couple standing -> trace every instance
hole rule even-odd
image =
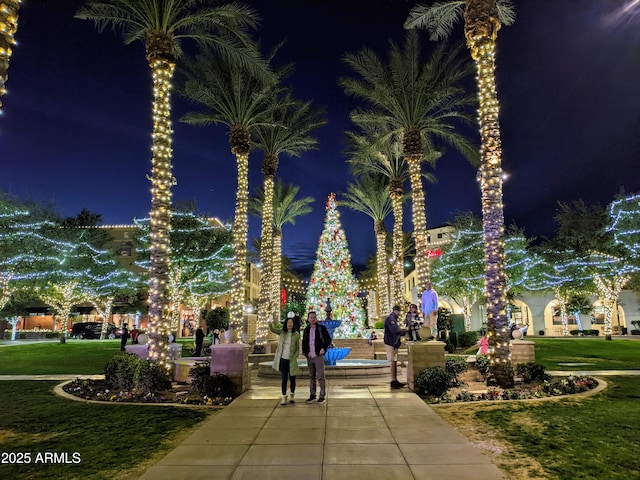
[[[302,343],[302,349],[308,365],[310,380],[310,395],[305,403],[313,403],[324,404],[326,396],[326,389],[324,355],[331,343],[331,339],[325,326],[318,323],[316,312],[310,311],[307,318],[307,325],[303,332]],[[300,351],[300,334],[292,317],[287,319],[279,335],[278,344],[274,358],[273,368],[280,371],[282,381],[281,385],[282,397],[280,404],[295,403],[296,376],[300,373],[298,362],[298,358]],[[316,380],[320,387],[319,397],[316,397]],[[290,383],[290,390],[287,396],[287,383]],[[278,333],[274,328],[270,325],[271,331]]]

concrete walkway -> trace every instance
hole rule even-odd
[[[254,386],[235,400],[221,412],[200,426],[181,444],[142,476],[143,480],[196,480],[200,479],[251,480],[359,480],[430,480],[496,480],[505,478],[496,466],[461,434],[442,419],[416,395],[407,389],[391,390],[388,385],[336,385],[327,387],[327,402],[323,405],[303,403],[308,393],[308,383],[297,388],[299,397],[294,405],[279,406],[279,386]]]

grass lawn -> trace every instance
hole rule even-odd
[[[535,348],[536,362],[543,365],[549,370],[635,370],[640,369],[640,341],[635,340],[615,339],[609,342],[603,338],[593,338],[575,337],[558,339],[534,338],[528,337],[525,339],[535,341]],[[590,365],[573,366],[559,365],[559,363],[589,363]]]
[[[189,429],[216,411],[211,409],[202,409],[124,405],[100,405],[72,401],[56,396],[52,390],[57,382],[35,381],[1,381],[0,386],[0,403],[4,406],[0,421],[0,454],[13,453],[30,453],[30,464],[14,465],[5,464],[12,457],[0,458],[0,479],[89,479],[122,480],[139,478],[145,469],[158,461],[185,438]],[[37,463],[38,455],[46,452],[67,453],[70,462],[75,458],[80,463]]]
[[[640,379],[636,377],[607,377],[608,388],[604,392],[583,398],[533,402],[513,402],[498,404],[456,404],[437,407],[436,412],[455,426],[488,454],[501,469],[513,479],[594,480],[628,480],[640,478],[640,437],[636,428],[640,423]]]
[[[0,375],[71,374],[103,374],[106,363],[114,355],[120,352],[120,340],[73,340],[63,344],[56,341],[37,343],[26,343],[13,346],[0,347]],[[179,341],[183,346],[183,356],[190,356],[189,350],[193,339],[185,339]]]

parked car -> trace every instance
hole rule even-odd
[[[92,339],[99,339],[101,334],[102,326],[102,322],[79,322],[72,325],[71,336],[75,338]],[[106,338],[112,339],[121,337],[122,330],[113,324],[108,324],[106,334]]]

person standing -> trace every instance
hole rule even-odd
[[[205,335],[203,329],[199,326],[195,333],[195,356],[201,356],[204,339]]]
[[[324,354],[331,344],[331,338],[326,327],[318,323],[316,312],[310,311],[308,314],[307,325],[303,333],[303,339],[302,343],[303,353],[307,359],[310,379],[310,396],[305,403],[313,403],[324,404],[326,396],[326,388]],[[320,386],[320,393],[316,403],[316,379]]]
[[[133,344],[138,344],[138,339],[139,331],[135,325],[134,324],[134,328],[130,331],[130,335],[132,343]]]
[[[300,333],[296,328],[294,318],[287,318],[287,319],[281,330],[275,328],[273,323],[269,323],[270,330],[274,333],[279,334],[278,344],[276,350],[272,367],[274,369],[280,371],[282,380],[281,385],[282,397],[280,405],[285,405],[288,403],[295,403],[296,376],[300,373],[297,359],[300,353]],[[290,382],[290,389],[287,397],[287,383]]]
[[[409,336],[409,340],[413,341],[417,341],[421,340],[421,335],[420,337],[419,331],[423,323],[418,312],[417,305],[410,303],[409,310],[406,315],[405,322],[405,326]]]
[[[121,337],[121,351],[126,351],[125,347],[127,342],[129,338],[128,324],[124,323],[122,328]]]
[[[427,282],[421,298],[421,310],[423,314],[425,323],[428,326],[432,336],[436,338],[437,332],[438,306],[438,296],[436,291],[434,290],[431,282]]]
[[[384,338],[385,350],[387,355],[387,359],[390,363],[391,382],[390,383],[391,388],[394,389],[405,387],[406,383],[399,382],[397,378],[397,369],[398,349],[401,344],[402,336],[407,332],[401,328],[398,322],[398,320],[401,311],[399,306],[395,305],[392,310],[392,313],[385,319],[384,328]]]

